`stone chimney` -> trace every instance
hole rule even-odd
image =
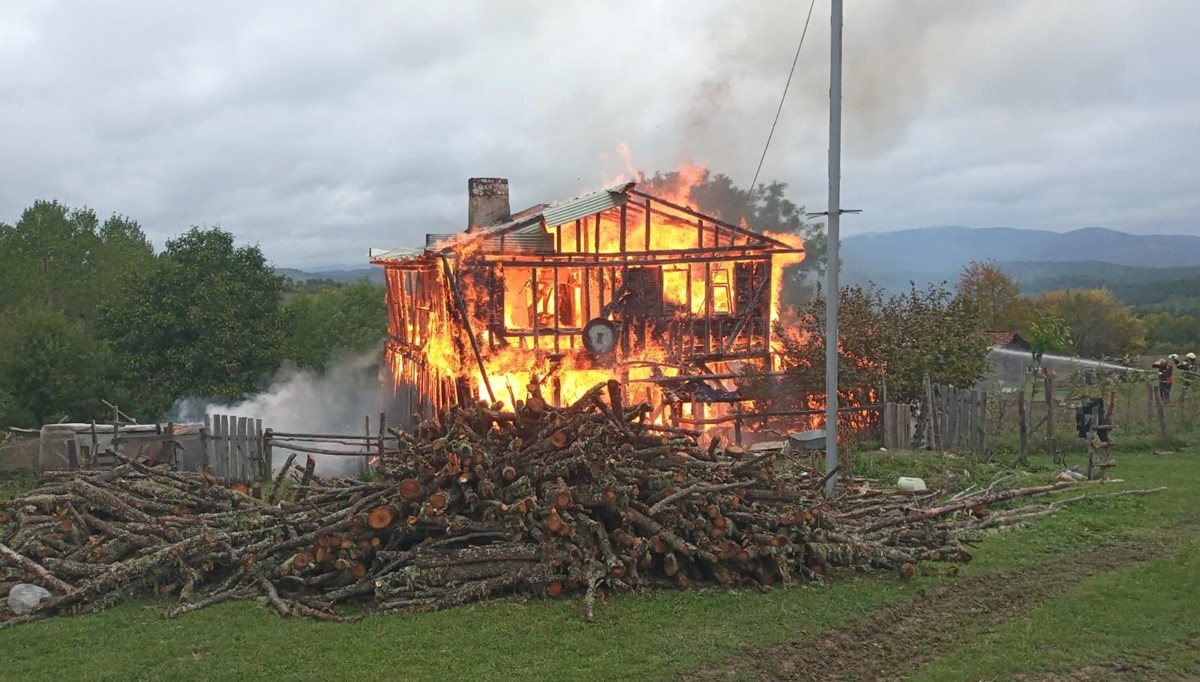
[[[511,219],[511,213],[508,182],[507,178],[470,178],[468,182],[469,197],[468,220],[468,229],[475,227],[486,227],[506,222]]]

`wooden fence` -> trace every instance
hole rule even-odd
[[[920,410],[921,417],[918,432],[921,443],[928,450],[964,452],[985,455],[988,393],[983,391],[927,383]]]
[[[912,407],[905,403],[885,403],[882,409],[881,424],[883,446],[890,450],[905,450],[912,449],[913,439]]]
[[[248,483],[269,478],[273,472],[276,457],[294,453],[301,456],[301,463],[307,455],[360,459],[364,468],[372,458],[396,453],[398,439],[387,431],[385,417],[381,412],[376,423],[378,431],[374,431],[369,416],[364,421],[365,429],[363,434],[325,434],[278,432],[263,427],[262,420],[221,414],[206,415],[201,435],[204,444],[205,458],[202,468],[218,478],[228,482]]]
[[[262,420],[228,415],[213,414],[205,416],[205,423],[202,435],[205,446],[206,458],[205,469],[218,478],[228,481],[250,482],[268,477],[272,470],[271,451],[264,438]]]

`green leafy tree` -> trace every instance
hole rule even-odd
[[[982,327],[986,330],[1026,331],[1031,321],[1032,303],[1021,295],[1019,285],[994,261],[973,261],[963,269],[956,287],[957,295],[977,310]]]
[[[291,359],[299,366],[323,370],[330,359],[340,352],[364,351],[377,346],[387,333],[387,312],[384,289],[364,279],[354,284],[328,287],[318,291],[301,293],[292,297],[285,306],[292,334]]]
[[[101,223],[92,209],[73,209],[57,202],[39,201],[25,211],[14,226],[0,224],[0,309],[29,305],[39,305],[63,311],[70,319],[92,320],[100,302],[116,295],[121,284],[128,276],[153,263],[153,250],[137,223],[121,216],[114,215]]]
[[[9,422],[35,426],[64,417],[82,421],[104,416],[102,400],[106,393],[111,358],[104,345],[90,338],[81,322],[68,319],[63,312],[43,307],[27,309],[7,316],[0,334],[0,412]]]
[[[1071,350],[1076,354],[1085,357],[1117,357],[1136,354],[1145,346],[1146,330],[1143,321],[1136,316],[1132,308],[1122,303],[1106,288],[1091,289],[1071,289],[1042,293],[1038,301],[1038,307],[1043,314],[1062,318],[1070,329],[1072,340]]]
[[[815,297],[796,311],[797,320],[779,327],[777,334],[782,347],[783,366],[786,374],[783,390],[778,390],[765,377],[754,374],[744,389],[749,393],[760,397],[777,409],[801,409],[807,407],[807,393],[823,393],[825,389],[825,336],[827,327],[824,292],[818,291]],[[880,323],[881,298],[878,290],[855,286],[845,286],[839,293],[839,385],[844,398],[863,395],[865,391],[879,384],[883,369],[878,352],[882,330]]]
[[[987,356],[988,338],[982,331],[977,311],[943,285],[930,285],[921,289],[911,284],[909,291],[892,297],[884,303],[880,316],[881,335],[879,352],[886,366],[889,395],[904,400],[919,398],[924,379],[927,375],[932,383],[964,387],[972,385],[982,377],[988,366]]]
[[[842,393],[863,396],[868,389],[878,388],[885,377],[890,399],[909,400],[919,398],[925,376],[935,383],[968,386],[976,382],[987,369],[987,338],[981,331],[976,311],[943,287],[911,288],[908,292],[885,299],[878,290],[849,286],[842,288],[839,297],[839,383]],[[803,391],[824,391],[825,320],[823,295],[819,291],[817,297],[801,311],[796,323],[784,325],[779,329],[789,389],[784,397],[776,396],[776,402],[802,400]],[[748,390],[755,395],[765,395],[762,383],[755,377]]]
[[[1200,347],[1200,320],[1194,314],[1174,314],[1161,312],[1147,314],[1142,318],[1147,330],[1147,341],[1150,349],[1159,353],[1181,352],[1180,349],[1194,352],[1194,348]]]
[[[222,230],[194,228],[178,238],[167,242],[166,250],[143,272],[133,274],[121,297],[106,301],[99,320],[101,329],[119,358],[122,376],[131,384],[137,408],[148,416],[160,416],[178,397],[195,396],[235,400],[255,390],[263,379],[278,368],[286,353],[286,327],[282,307],[283,278],[275,275],[257,246],[235,246],[233,235]]]
[[[1032,324],[1030,337],[1031,355],[1034,365],[1039,367],[1045,353],[1049,351],[1069,349],[1073,343],[1071,337],[1071,328],[1064,318],[1055,315],[1043,314]]]

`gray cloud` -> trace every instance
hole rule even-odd
[[[221,225],[287,266],[363,262],[367,247],[417,244],[424,232],[457,229],[465,224],[465,179],[476,174],[507,176],[518,207],[594,188],[625,170],[615,148],[625,142],[642,170],[668,169],[687,160],[750,182],[807,9],[803,2],[714,0],[688,3],[620,0],[605,3],[483,2],[429,3],[217,0],[192,6],[136,0],[90,3],[11,0],[0,5],[0,159],[0,220],[11,222],[37,198],[55,198],[137,218],[157,245],[193,224]],[[844,222],[847,233],[934,224],[1009,225],[1058,229],[1098,224],[1136,232],[1193,232],[1200,140],[1200,68],[1189,32],[1200,23],[1200,5],[1185,0],[960,2],[949,0],[857,0],[846,4],[844,204],[866,210]],[[817,210],[824,205],[828,70],[828,3],[819,2],[763,176],[788,181],[797,200]]]

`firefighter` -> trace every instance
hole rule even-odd
[[[1159,376],[1159,391],[1163,402],[1169,402],[1173,380],[1173,367],[1171,363],[1168,359],[1164,358],[1155,362],[1152,366],[1158,370]]]
[[[1179,367],[1181,374],[1181,379],[1183,395],[1189,395],[1193,383],[1197,375],[1197,367],[1196,354],[1193,352],[1188,352],[1180,363]]]

